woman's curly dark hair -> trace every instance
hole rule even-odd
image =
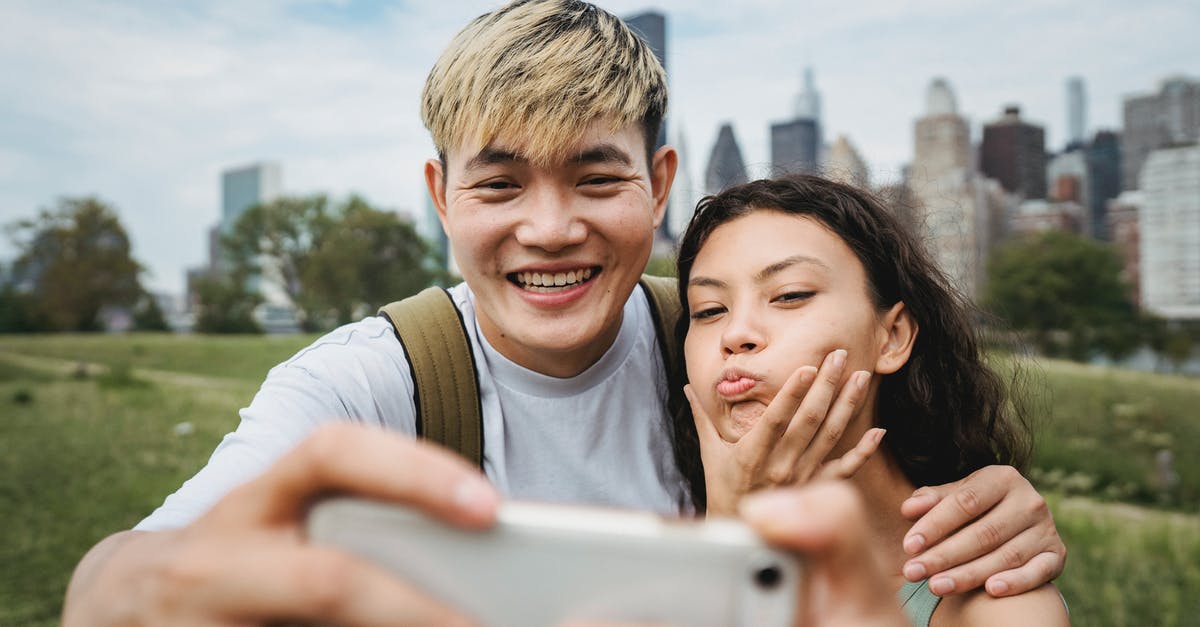
[[[685,310],[676,327],[677,346],[682,347],[690,321],[687,311],[687,287],[695,257],[710,234],[722,224],[762,209],[814,219],[840,237],[863,264],[874,305],[885,311],[902,300],[918,325],[918,333],[908,362],[896,372],[882,377],[876,409],[876,426],[888,429],[884,444],[910,481],[917,485],[937,485],[956,480],[988,464],[1008,464],[1023,470],[1031,451],[1031,437],[1023,403],[1006,395],[1006,385],[984,361],[972,319],[976,309],[954,288],[911,230],[872,193],[816,176],[793,176],[749,182],[702,199],[681,241],[678,257],[679,296]],[[704,510],[705,490],[697,436],[690,409],[684,401],[671,408],[676,460],[686,479],[697,511]],[[682,386],[686,371],[672,373],[672,385]]]

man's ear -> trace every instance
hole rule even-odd
[[[654,225],[657,229],[665,215],[671,187],[677,170],[678,160],[678,154],[674,148],[669,145],[664,145],[658,149],[652,157],[651,166],[651,181],[654,204]]]
[[[430,197],[435,206],[444,232],[448,232],[446,226],[446,189],[445,164],[439,159],[430,159],[425,162],[424,172],[425,180]]]
[[[896,303],[891,309],[882,316],[880,329],[883,334],[880,350],[875,367],[875,372],[882,374],[891,374],[900,369],[909,359],[919,330],[917,323],[903,302]]]

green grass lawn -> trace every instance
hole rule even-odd
[[[222,435],[237,425],[237,410],[248,402],[268,369],[311,341],[311,337],[77,336],[0,337],[0,511],[5,513],[0,553],[0,625],[56,625],[65,584],[75,563],[90,546],[109,533],[130,527],[201,466]],[[1070,602],[1076,625],[1200,625],[1200,491],[1198,487],[1200,382],[1190,379],[1093,369],[1051,361],[1044,365],[1036,465],[1043,488],[1091,497],[1051,498],[1055,518],[1071,552],[1068,567],[1058,584]],[[1164,448],[1173,451],[1178,484],[1166,491],[1158,483],[1154,456]],[[82,360],[113,366],[112,372],[76,378],[71,363]],[[1161,504],[1154,509],[1101,500]],[[194,430],[180,436],[174,427],[189,421]],[[69,361],[27,360],[28,355]],[[192,376],[164,376],[162,371]]]
[[[1075,494],[1169,507],[1193,513],[1200,512],[1200,379],[1091,367],[1067,362],[1045,361],[1040,372],[1034,369],[1030,389],[1035,395],[1035,451],[1033,477],[1040,486]],[[1165,453],[1170,455],[1175,484],[1166,483],[1157,459]]]

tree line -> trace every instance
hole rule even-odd
[[[221,236],[219,263],[191,286],[196,297],[195,331],[213,333],[262,332],[253,312],[263,301],[258,285],[273,280],[294,305],[302,330],[319,332],[372,313],[380,306],[412,294],[431,284],[447,284],[451,278],[409,223],[354,196],[337,203],[322,195],[283,198],[248,208],[229,231]],[[1119,361],[1144,345],[1179,367],[1200,340],[1200,327],[1194,324],[1172,323],[1137,309],[1130,286],[1121,277],[1123,263],[1115,247],[1063,231],[1049,231],[1013,239],[998,247],[990,256],[981,307],[1043,355],[1085,361],[1101,353]],[[35,216],[6,226],[19,255],[0,274],[0,332],[99,331],[107,311],[126,311],[135,330],[164,330],[168,328],[156,301],[141,284],[144,266],[133,257],[130,240],[113,207],[95,198],[66,198]],[[670,259],[652,259],[648,272],[673,275]]]
[[[258,287],[264,280],[274,280],[295,306],[301,327],[307,331],[326,330],[435,283],[443,284],[451,280],[435,261],[431,247],[419,237],[411,225],[392,212],[377,209],[356,195],[336,204],[322,194],[302,197],[287,197],[248,208],[229,232],[221,236],[219,262],[194,284],[197,332],[224,333],[261,332],[253,312],[263,301]],[[167,330],[167,326],[157,302],[141,283],[146,267],[133,257],[130,240],[113,207],[94,197],[61,199],[53,208],[41,210],[36,217],[7,225],[8,234],[17,251],[17,258],[0,271],[0,332],[86,332],[103,330],[105,316],[115,311],[128,315],[135,330]]]

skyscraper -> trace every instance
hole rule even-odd
[[[1046,178],[1045,133],[1041,126],[1031,124],[1021,119],[1019,107],[1013,105],[1005,108],[1000,119],[985,125],[980,150],[980,170],[985,176],[997,180],[1006,191],[1027,199],[1041,199],[1046,197]]]
[[[1155,149],[1145,160],[1140,176],[1142,200],[1138,215],[1141,299],[1143,307],[1166,318],[1177,319],[1200,319],[1200,145]]]
[[[673,183],[666,217],[664,221],[667,225],[667,234],[673,241],[677,241],[682,235],[693,214],[697,198],[704,190],[697,189],[691,175],[690,162],[690,152],[681,126],[677,131],[675,144],[678,155],[678,164],[676,176]]]
[[[1107,241],[1111,240],[1110,222],[1107,218],[1108,203],[1121,194],[1121,161],[1120,138],[1118,134],[1111,131],[1098,131],[1086,149],[1086,157],[1088,169],[1087,210],[1087,218],[1090,222],[1087,232],[1096,239]]]
[[[926,93],[926,114],[916,121],[914,144],[914,159],[910,168],[910,177],[918,181],[938,179],[950,173],[970,167],[970,132],[966,119],[958,114],[955,96],[945,79],[938,78],[933,80]]]
[[[813,69],[809,67],[804,70],[804,79],[801,89],[796,98],[793,110],[794,117],[789,120],[772,124],[770,128],[771,156],[772,175],[780,175],[794,173],[803,173],[814,174],[818,172],[822,148],[822,133],[820,117],[821,109],[820,97],[815,85]]]
[[[1126,190],[1139,188],[1138,176],[1148,154],[1155,149],[1200,140],[1200,81],[1179,77],[1164,80],[1157,94],[1127,96],[1124,101],[1123,126],[1121,138],[1122,186]]]
[[[1073,145],[1065,151],[1056,155],[1049,159],[1046,169],[1046,183],[1049,199],[1055,201],[1072,201],[1087,206],[1089,186],[1089,170],[1084,147],[1079,145]]]
[[[821,98],[816,86],[813,67],[809,66],[804,69],[804,78],[802,87],[796,98],[794,110],[795,119],[804,119],[811,120],[815,123],[817,132],[817,145],[820,146],[823,141],[822,132],[822,115]]]
[[[705,173],[705,194],[711,194],[716,193],[730,186],[743,183],[748,181],[746,170],[739,146],[734,135],[731,124],[725,123],[720,128],[717,139],[712,149]]]
[[[665,70],[667,69],[667,52],[666,19],[665,15],[656,11],[648,11],[623,18],[627,25],[648,44]],[[661,147],[666,143],[667,133],[667,122],[665,118],[660,128],[655,148]]]
[[[279,164],[274,162],[262,162],[224,171],[222,175],[222,206],[221,229],[224,233],[230,232],[238,219],[249,207],[274,200],[281,194],[281,172]]]
[[[862,158],[846,136],[841,135],[834,142],[830,149],[827,160],[822,170],[826,177],[860,188],[866,189],[869,185],[869,171]]]
[[[1066,84],[1067,94],[1067,127],[1068,131],[1067,144],[1081,145],[1086,139],[1086,96],[1084,80],[1080,77],[1075,76],[1068,79]]]
[[[815,120],[798,118],[789,122],[773,123],[770,128],[772,174],[777,176],[792,173],[816,173],[818,169],[819,133],[819,125]]]
[[[908,185],[915,205],[913,219],[940,268],[949,275],[955,287],[970,298],[976,297],[982,288],[984,260],[1001,232],[1003,218],[1007,214],[1009,201],[996,182],[980,177],[970,166],[969,130],[966,120],[958,114],[953,92],[944,79],[935,79],[927,90],[925,115],[916,121],[914,129],[914,158],[909,171]]]

